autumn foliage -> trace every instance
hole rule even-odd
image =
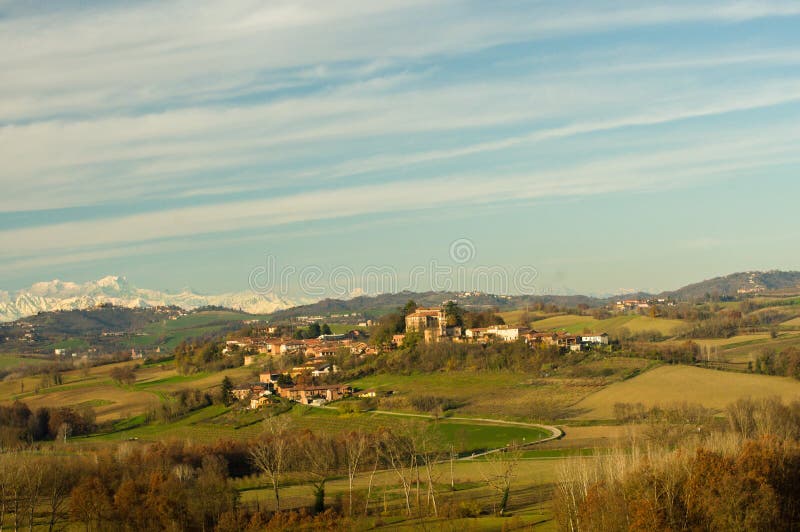
[[[800,443],[793,432],[787,432],[784,421],[770,414],[784,408],[789,413],[798,405],[784,405],[776,400],[757,401],[741,401],[729,408],[729,415],[739,410],[739,419],[732,415],[731,430],[724,434],[714,433],[682,442],[677,448],[633,447],[593,461],[574,461],[564,466],[557,484],[555,507],[560,527],[565,530],[636,530],[647,531],[680,530],[793,530],[800,521]],[[753,430],[740,431],[743,422]],[[772,418],[776,425],[771,426],[763,421]]]

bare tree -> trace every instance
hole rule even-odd
[[[325,486],[326,482],[339,471],[340,460],[338,443],[332,436],[325,433],[318,435],[308,432],[303,438],[300,445],[305,461],[306,469],[311,477],[315,500],[314,512],[324,512]]]
[[[353,508],[353,486],[354,480],[359,470],[361,463],[370,447],[370,437],[362,430],[357,430],[345,435],[344,440],[344,451],[348,477],[348,493],[349,497],[348,508],[349,515],[352,516]]]
[[[387,432],[382,435],[382,442],[381,449],[388,463],[397,476],[402,488],[404,495],[407,515],[411,516],[411,510],[410,497],[413,484],[413,476],[417,469],[417,456],[414,449],[412,439],[401,432],[395,433]]]
[[[280,482],[290,460],[292,447],[292,440],[290,428],[291,422],[288,416],[275,416],[266,418],[264,424],[264,432],[260,438],[250,450],[252,463],[266,475],[272,484],[276,502],[276,510],[280,511],[280,497],[279,490]]]
[[[4,526],[6,510],[7,498],[10,489],[11,471],[10,473],[11,463],[9,459],[9,455],[0,455],[0,530],[3,530]]]
[[[374,479],[376,473],[380,462],[381,454],[381,440],[376,438],[372,443],[372,448],[374,452],[374,462],[372,470],[369,477],[367,492],[366,496],[364,516],[368,515],[369,507]]]
[[[481,473],[488,486],[497,491],[500,495],[499,507],[497,513],[501,516],[505,514],[510,496],[511,485],[516,473],[517,468],[521,457],[521,452],[515,442],[508,446],[507,450],[499,451],[485,455],[485,460],[480,467]]]
[[[47,462],[45,473],[45,494],[48,500],[49,508],[49,517],[48,528],[49,532],[53,531],[59,521],[65,518],[66,503],[68,499],[70,492],[77,482],[79,475],[79,471],[73,462],[60,459],[51,458]]]
[[[438,508],[436,498],[436,492],[435,485],[441,473],[436,471],[435,464],[439,462],[442,455],[431,447],[425,447],[421,449],[420,457],[425,470],[427,485],[427,497],[428,505],[432,508],[434,516],[438,516]]]
[[[444,447],[438,433],[435,429],[435,425],[417,425],[409,435],[412,443],[417,465],[417,494],[419,498],[419,476],[421,468],[425,475],[426,489],[426,505],[432,510],[434,515],[438,516],[435,484],[441,474],[434,466],[444,457],[440,450]]]
[[[22,461],[19,459],[19,455],[13,455],[13,459],[6,460],[5,483],[5,491],[8,497],[4,499],[4,506],[7,499],[10,507],[9,509],[13,514],[13,530],[19,530],[21,524],[20,517],[20,508],[24,501],[24,474]]]
[[[25,494],[25,498],[29,531],[33,531],[34,517],[34,513],[42,495],[42,491],[44,482],[44,464],[42,459],[30,457],[26,457],[23,463],[23,473],[22,477]]]

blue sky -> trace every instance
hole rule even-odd
[[[188,286],[206,293],[247,289],[249,273],[272,255],[280,266],[334,268],[391,265],[402,277],[416,265],[448,260],[451,242],[468,238],[476,252],[467,266],[534,267],[539,291],[609,293],[630,289],[667,289],[720,274],[749,269],[800,269],[800,215],[796,205],[800,192],[800,2],[465,2],[461,1],[113,2],[60,2],[56,9],[0,0],[0,283],[0,289],[14,290],[44,279],[89,280],[110,274],[125,275],[139,286],[173,290]]]

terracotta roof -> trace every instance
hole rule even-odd
[[[346,388],[352,388],[348,385],[319,385],[315,386],[296,386],[285,389],[291,391],[313,391],[332,390],[336,390]]]

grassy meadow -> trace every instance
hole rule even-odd
[[[531,325],[536,331],[565,331],[575,334],[581,333],[587,330],[593,332],[606,332],[614,335],[624,328],[628,329],[632,333],[647,331],[657,331],[665,336],[675,335],[681,328],[686,327],[686,323],[680,320],[676,320],[637,315],[623,315],[601,320],[596,319],[590,316],[584,316],[564,314],[533,321]]]
[[[219,310],[221,311],[207,311],[192,313],[174,320],[164,320],[159,323],[150,324],[143,330],[143,334],[131,338],[131,347],[161,346],[161,348],[170,351],[182,341],[192,338],[215,334],[228,327],[233,323],[240,322],[244,320],[264,320],[266,316],[248,315],[233,311]]]
[[[721,411],[728,404],[744,397],[756,398],[778,396],[788,402],[800,398],[800,381],[791,378],[729,372],[682,365],[664,365],[651,370],[629,380],[613,384],[586,397],[574,406],[582,411],[578,418],[600,420],[614,418],[613,409],[615,403],[641,403],[646,406],[665,405],[682,402],[695,403]]]
[[[0,354],[0,370],[10,370],[22,366],[31,366],[40,365],[48,362],[47,360],[40,358],[14,354]]]
[[[567,375],[546,377],[509,371],[484,372],[458,371],[404,375],[388,374],[375,375],[351,382],[355,387],[394,393],[394,399],[390,402],[393,410],[412,412],[408,397],[430,395],[446,399],[456,405],[452,412],[458,416],[485,417],[523,421],[570,418],[577,414],[572,406],[583,398],[603,388],[609,384],[648,367],[652,362],[641,359],[608,357],[582,366],[585,371]]]

